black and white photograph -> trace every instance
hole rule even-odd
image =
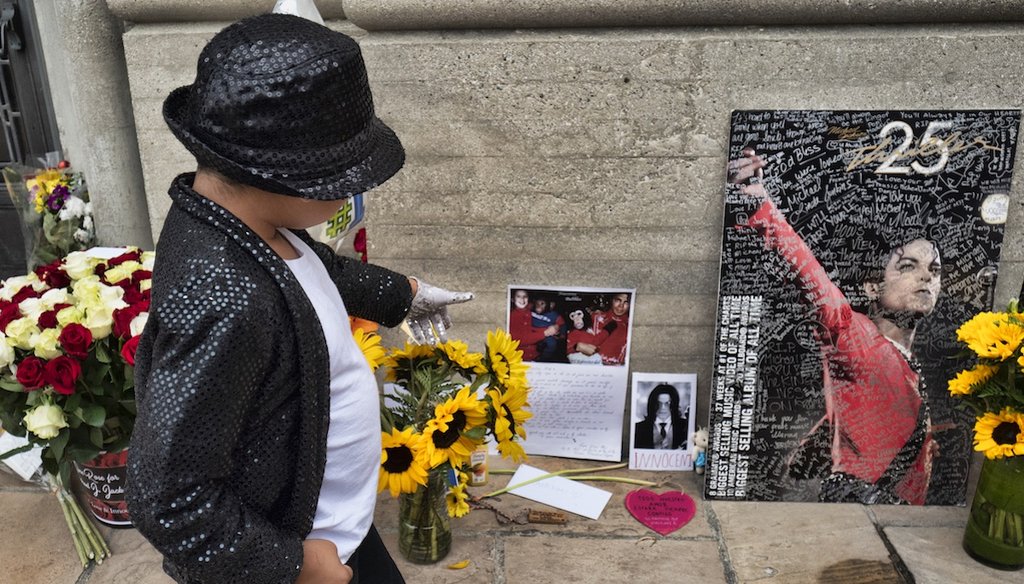
[[[632,378],[632,422],[630,468],[644,470],[692,470],[693,464],[691,442],[694,431],[694,413],[696,409],[696,374],[641,373],[636,371]]]

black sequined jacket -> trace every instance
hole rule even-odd
[[[311,531],[326,459],[326,439],[329,417],[329,367],[325,340],[313,307],[285,263],[257,235],[227,211],[191,190],[194,174],[179,175],[169,191],[173,201],[158,243],[150,316],[138,348],[135,374],[138,415],[129,451],[128,508],[136,528],[165,556],[164,568],[178,583],[293,583],[302,565],[302,540]],[[394,272],[334,255],[330,249],[299,232],[328,268],[350,314],[392,326],[402,321],[413,299],[408,279]]]

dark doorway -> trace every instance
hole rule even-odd
[[[36,166],[40,165],[38,158],[47,152],[60,149],[58,133],[53,111],[32,0],[2,0],[0,4],[0,127],[3,131],[3,138],[0,142],[0,167],[15,163]],[[18,215],[5,185],[0,180],[0,247],[0,279],[22,274],[26,271],[26,253]]]

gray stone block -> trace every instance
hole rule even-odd
[[[969,582],[973,584],[1002,584],[1019,580],[1019,575],[986,567],[970,558],[961,545],[965,527],[888,527],[883,531],[898,555],[913,575],[917,584],[945,584],[953,582]]]
[[[346,14],[352,21],[369,30],[476,28],[516,28],[628,26],[756,25],[789,23],[810,24],[833,23],[857,23],[952,22],[1018,20],[1020,5],[1012,0],[982,3],[959,0],[928,1],[918,0],[880,4],[862,0],[823,3],[813,0],[790,0],[783,2],[751,4],[748,0],[721,0],[712,4],[693,0],[659,0],[640,2],[627,2],[611,0],[591,0],[584,11],[572,0],[509,2],[498,0],[478,0],[474,2],[453,2],[439,5],[421,0],[395,0],[385,3],[368,0],[345,0]]]
[[[107,4],[113,13],[124,20],[138,22],[209,21],[231,21],[258,14],[270,12],[275,4],[275,0],[219,0],[215,3],[204,0],[107,0]],[[316,7],[324,19],[336,19],[345,18],[341,0],[316,0]]]

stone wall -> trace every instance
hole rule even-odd
[[[409,153],[404,171],[367,197],[370,260],[442,285],[476,291],[478,300],[453,310],[458,336],[479,347],[485,330],[503,324],[507,284],[637,288],[632,370],[699,373],[701,423],[706,420],[716,304],[725,156],[732,109],[947,109],[1020,108],[1024,85],[1024,30],[1017,24],[939,24],[961,13],[964,20],[979,20],[977,3],[919,1],[872,9],[879,19],[872,21],[865,2],[836,2],[835,11],[866,22],[910,21],[900,10],[932,8],[930,23],[758,26],[757,14],[744,13],[744,26],[611,27],[575,29],[567,11],[552,9],[546,22],[540,3],[505,3],[503,10],[526,5],[540,16],[517,20],[498,10],[473,19],[468,3],[446,23],[423,15],[424,2],[345,2],[348,21],[330,20],[329,25],[356,37],[363,47],[379,115],[398,132]],[[171,88],[191,82],[199,49],[225,22],[135,22],[123,38],[153,234],[157,234],[167,209],[166,189],[173,175],[195,166],[160,119],[160,104]],[[1016,294],[1024,273],[1024,196],[1019,185],[1024,166],[1019,159],[996,299],[999,304]],[[782,2],[795,6],[789,20],[846,22],[834,14],[811,18],[822,2]],[[1005,19],[1024,2],[987,2],[989,20]],[[652,6],[675,5],[699,25],[697,2],[660,2]],[[537,23],[556,28],[501,29],[501,14],[512,24]],[[434,30],[373,30],[410,27],[405,15]],[[109,0],[112,8],[144,5],[148,3]],[[646,18],[630,17],[628,24],[660,22],[649,13]],[[613,3],[595,2],[596,11],[607,15]],[[448,30],[473,24],[490,29]]]

